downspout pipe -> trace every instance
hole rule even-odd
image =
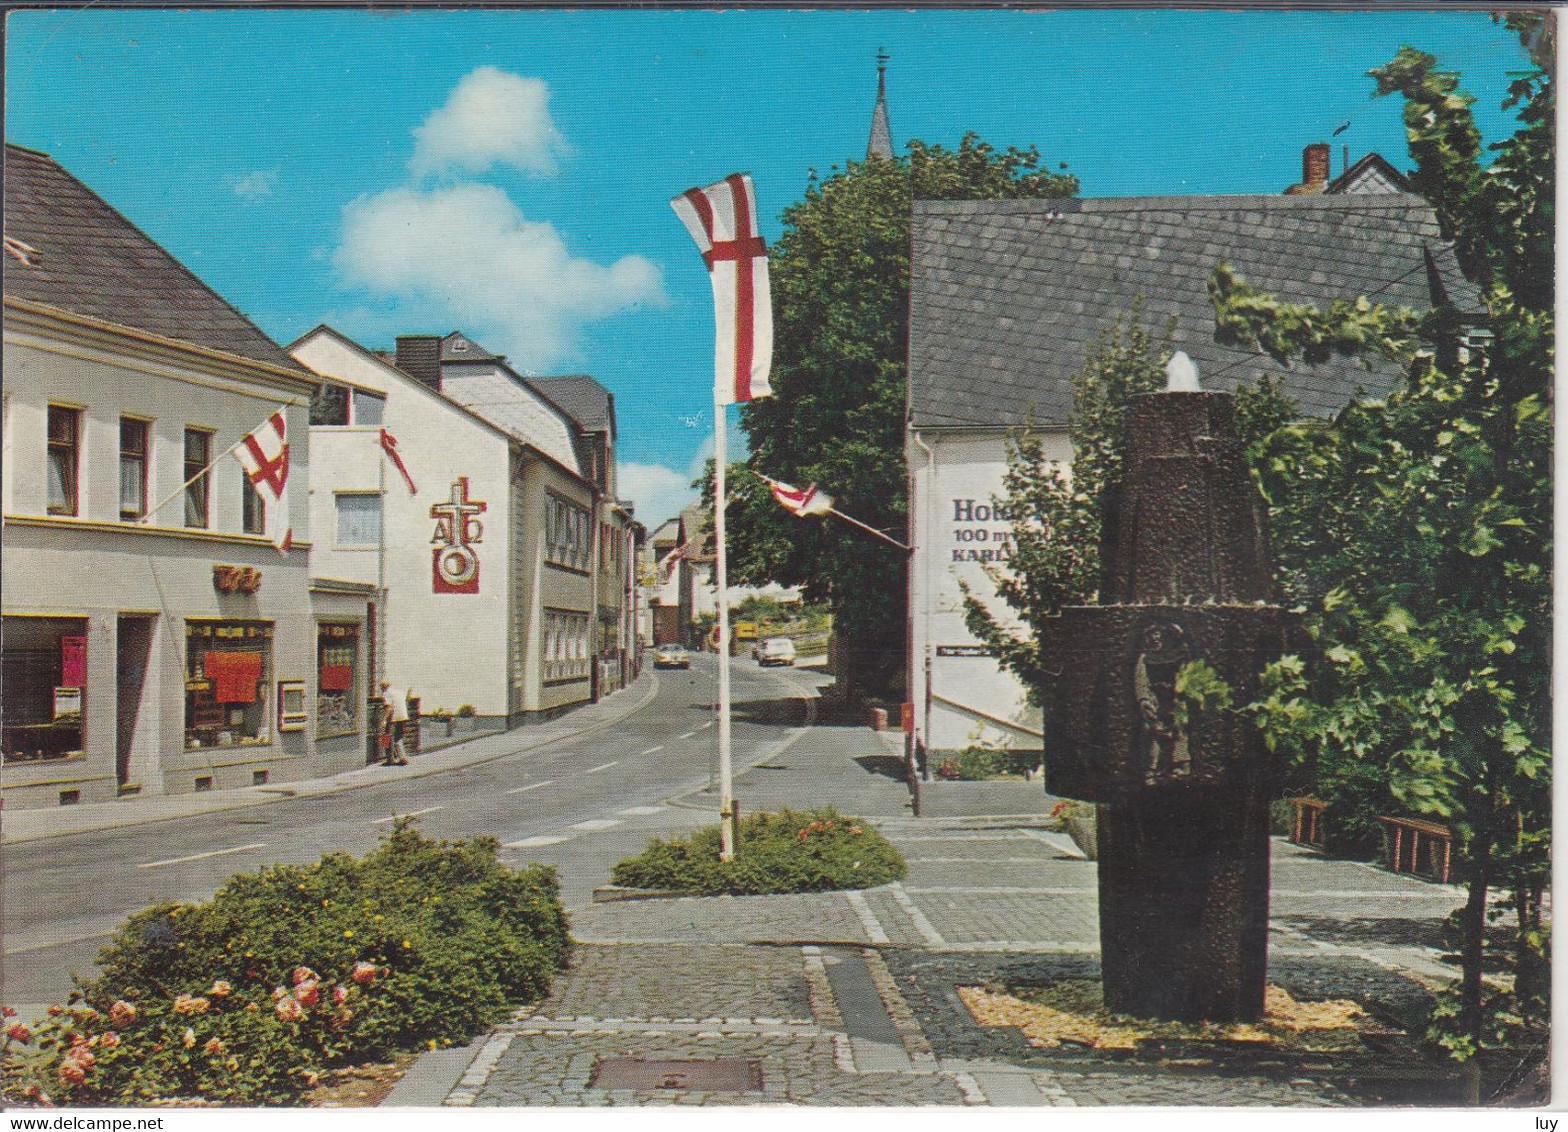
[[[923,627],[923,719],[921,724],[919,770],[922,781],[930,781],[929,766],[930,735],[932,708],[932,654],[931,628],[932,618],[931,583],[932,562],[927,555],[916,563],[921,571],[921,595]],[[936,468],[934,448],[926,443],[918,430],[911,428],[910,434],[914,442],[926,455],[927,477],[924,504],[926,515],[924,537],[918,541],[910,539],[923,550],[935,531],[933,505],[936,495]]]

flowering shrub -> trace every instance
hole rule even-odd
[[[895,847],[871,826],[828,808],[806,812],[783,811],[744,816],[738,824],[735,858],[729,862],[719,861],[721,840],[718,826],[697,830],[689,840],[653,840],[641,855],[616,863],[610,876],[614,883],[634,887],[687,890],[709,894],[758,894],[829,890],[870,887],[903,878],[906,865]]]
[[[493,838],[446,844],[427,840],[405,824],[362,860],[336,853],[308,866],[278,866],[231,878],[209,902],[157,905],[131,916],[100,955],[101,977],[85,983],[34,1032],[10,1020],[0,1053],[6,1098],[40,1103],[141,1104],[178,1097],[254,1105],[293,1102],[328,1067],[468,1038],[507,1015],[517,1004],[542,996],[568,955],[567,924],[552,869],[511,870],[499,863]]]

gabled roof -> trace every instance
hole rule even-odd
[[[1375,195],[1227,196],[1029,201],[916,202],[914,206],[909,371],[909,418],[915,428],[992,428],[1021,426],[1031,413],[1037,424],[1065,425],[1071,406],[1073,381],[1096,337],[1141,297],[1143,325],[1158,335],[1173,317],[1173,343],[1196,361],[1205,388],[1227,391],[1263,372],[1284,373],[1286,389],[1309,415],[1329,415],[1344,406],[1358,387],[1383,393],[1402,377],[1390,363],[1365,367],[1346,358],[1286,370],[1265,357],[1217,345],[1207,283],[1212,267],[1227,261],[1251,284],[1289,300],[1321,303],[1360,295],[1424,311],[1446,299],[1463,308],[1456,292],[1474,292],[1459,276],[1429,204],[1412,194]]]
[[[1412,187],[1408,178],[1377,153],[1373,152],[1362,157],[1338,177],[1329,182],[1324,191],[1330,194],[1379,194],[1412,192]]]
[[[608,432],[613,440],[615,435],[615,422],[613,394],[592,377],[587,375],[563,375],[544,377],[524,377],[523,382],[569,416],[584,430],[590,432]]]
[[[5,145],[4,232],[8,245],[19,241],[23,257],[4,255],[4,295],[305,374],[286,351],[148,236],[46,154],[9,144]]]
[[[503,363],[491,362],[491,368],[462,368],[454,372],[443,366],[441,393],[520,441],[541,452],[580,478],[584,473],[570,420],[551,403],[522,383]]]

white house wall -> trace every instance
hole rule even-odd
[[[177,352],[127,343],[123,351],[12,321],[8,313],[5,341],[4,613],[14,619],[47,616],[83,618],[88,638],[82,757],[8,764],[0,775],[8,806],[59,805],[63,792],[80,791],[80,802],[107,801],[117,796],[117,636],[122,614],[155,619],[124,786],[147,794],[188,792],[207,782],[215,789],[252,785],[258,773],[277,783],[348,768],[314,765],[311,731],[278,733],[274,714],[266,743],[185,750],[186,619],[215,618],[273,622],[270,680],[304,680],[309,703],[315,701],[316,647],[308,586],[309,509],[305,489],[311,470],[305,381],[292,388],[233,376],[234,368],[173,361]],[[266,536],[241,534],[241,467],[227,456],[211,470],[209,528],[187,530],[178,496],[146,524],[121,521],[119,511],[119,425],[122,414],[150,420],[147,504],[177,492],[183,481],[183,430],[190,425],[214,430],[212,453],[217,456],[290,399],[299,403],[285,409],[291,452],[290,521],[299,550],[282,558]],[[48,404],[80,406],[77,516],[47,515],[45,479]],[[255,594],[221,594],[215,586],[213,566],[253,567],[262,582]]]
[[[378,549],[338,546],[336,539],[336,492],[376,492],[384,474],[384,665],[380,674],[399,694],[412,687],[425,713],[471,705],[479,716],[508,716],[509,469],[511,441],[411,379],[402,378],[330,333],[320,332],[295,345],[294,357],[321,375],[386,395],[383,424],[394,437],[419,493],[412,496],[390,460],[382,470],[378,426],[318,426],[310,430],[317,457],[310,504],[320,534],[311,572],[319,577],[378,583]],[[487,505],[479,520],[482,541],[475,546],[480,565],[478,594],[433,593],[432,538],[437,522],[430,508],[448,503],[460,478],[467,478],[466,499]]]
[[[1007,468],[1005,431],[910,432],[906,452],[910,474],[910,510],[914,549],[910,574],[910,684],[917,740],[931,752],[957,751],[975,744],[1036,750],[1040,745],[1040,712],[1029,704],[1025,688],[992,657],[964,623],[964,585],[1005,625],[1021,632],[1019,620],[998,596],[987,569],[1005,571],[1010,542],[1010,520],[994,514],[993,498],[1001,493]],[[1046,457],[1068,465],[1072,448],[1063,431],[1042,434]],[[931,672],[928,700],[926,671]]]

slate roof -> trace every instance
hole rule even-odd
[[[491,363],[491,368],[444,365],[440,392],[502,431],[542,452],[581,477],[583,469],[568,420],[554,405]]]
[[[36,251],[30,267],[11,255],[3,256],[5,295],[306,374],[286,351],[170,254],[47,155],[9,144],[5,145],[4,232],[7,239],[19,241]]]
[[[574,420],[586,432],[608,432],[614,439],[615,427],[613,395],[593,377],[586,375],[564,375],[545,377],[524,377],[523,382]]]
[[[1023,424],[1032,404],[1036,424],[1065,424],[1071,407],[1072,382],[1097,335],[1142,295],[1144,325],[1159,334],[1175,315],[1174,344],[1194,358],[1206,389],[1229,390],[1260,372],[1285,372],[1287,389],[1310,415],[1330,415],[1344,405],[1358,386],[1377,393],[1393,387],[1401,375],[1389,362],[1369,370],[1349,359],[1285,370],[1270,359],[1214,344],[1214,314],[1205,285],[1212,267],[1227,261],[1250,283],[1290,300],[1321,303],[1364,294],[1382,302],[1425,310],[1451,297],[1461,309],[1477,309],[1476,293],[1463,279],[1427,202],[1410,194],[1371,195],[1228,196],[1027,201],[914,202],[909,369],[909,415],[914,428],[1012,427]]]

